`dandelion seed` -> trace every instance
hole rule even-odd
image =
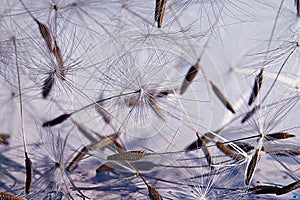
[[[43,98],[47,98],[50,93],[51,90],[54,84],[54,78],[53,73],[50,73],[46,80],[44,82],[43,89],[42,87],[42,92]]]
[[[21,3],[25,9],[32,18],[37,24],[39,28],[40,33],[45,42],[47,46],[49,51],[52,52],[53,48],[52,47],[52,36],[51,36],[49,28],[44,24],[40,22],[37,18],[35,18],[25,5],[23,1],[21,0],[20,1]]]
[[[148,196],[149,200],[162,200],[162,198],[158,191],[154,188],[150,186],[140,174],[139,175],[147,187],[148,189]]]
[[[119,153],[107,156],[107,160],[119,160],[134,161],[139,160],[143,158],[144,158],[145,154],[145,152],[141,151],[129,151],[127,152]]]
[[[52,39],[49,28],[44,24],[40,22],[40,21],[35,18],[33,18],[36,23],[38,24],[39,30],[48,48],[51,53],[52,51]]]
[[[274,151],[266,151],[267,154],[277,156],[298,156],[300,155],[300,151],[294,150],[278,150]]]
[[[202,148],[202,142],[205,138],[205,136],[202,136],[201,139],[203,140],[201,140],[198,138],[195,142],[191,143],[188,147],[185,148],[186,153],[188,151],[193,151],[199,149],[201,146]]]
[[[264,69],[263,67],[260,71],[260,72],[255,78],[254,85],[249,99],[248,104],[250,107],[255,100],[258,94],[260,89],[261,89],[263,78],[263,70],[264,72],[263,68]]]
[[[162,90],[157,93],[156,96],[157,97],[159,98],[166,97],[170,94],[174,94],[174,90],[170,90],[166,89],[167,90]]]
[[[214,92],[219,99],[226,108],[234,114],[235,112],[231,104],[230,103],[222,93],[216,85],[214,85],[210,80],[210,84],[212,85],[212,88]]]
[[[26,200],[26,198],[21,198],[23,197],[16,196],[7,192],[0,192],[0,200]]]
[[[296,181],[295,182],[283,187],[275,193],[277,194],[275,195],[282,195],[290,192],[299,188],[300,188],[300,180]]]
[[[299,18],[300,15],[300,0],[295,0],[295,4],[297,9],[297,14]]]
[[[217,148],[221,151],[226,155],[238,161],[242,160],[244,157],[242,155],[238,154],[234,151],[228,146],[223,144],[224,143],[218,142],[216,142]]]
[[[282,188],[275,186],[259,185],[260,186],[256,186],[249,189],[253,194],[275,194]]]
[[[260,109],[260,108],[259,104],[258,106],[255,106],[251,111],[247,112],[243,119],[242,119],[241,123],[244,123],[248,120],[255,114],[258,109]]]
[[[25,189],[25,193],[28,194],[29,194],[32,184],[33,178],[33,168],[32,163],[26,152],[25,153],[25,160],[26,174]]]
[[[73,113],[69,114],[63,114],[56,118],[52,120],[48,121],[44,123],[43,123],[42,127],[51,127],[61,123],[70,117]]]
[[[246,178],[245,183],[248,187],[249,186],[251,182],[254,175],[255,170],[258,162],[259,160],[259,149],[256,149],[255,153],[252,157],[247,167],[246,174]]]
[[[157,105],[155,99],[151,98],[149,98],[149,102],[150,100],[149,104],[153,111],[164,121],[166,121],[166,117],[165,116],[162,112],[161,108]]]
[[[271,141],[281,139],[285,139],[293,137],[294,137],[296,136],[287,132],[277,132],[279,133],[274,133],[265,135],[266,140]]]
[[[255,148],[249,144],[245,142],[236,142],[234,143],[244,151],[247,153]],[[231,148],[233,150],[235,149],[230,146],[227,147]]]
[[[0,143],[7,145],[8,144],[8,140],[10,137],[10,135],[6,134],[0,134]]]
[[[67,167],[66,170],[70,172],[71,171],[77,167],[78,165],[78,164],[83,157],[88,153],[88,149],[85,147],[84,147],[70,163]]]
[[[155,21],[157,21],[158,28],[161,28],[163,19],[164,18],[164,14],[166,7],[167,0],[156,0],[155,15]]]
[[[112,170],[117,168],[119,166],[115,163],[113,162],[109,162],[107,163],[102,165],[96,169],[96,173],[100,173]]]
[[[201,148],[209,165],[211,168],[211,169],[215,168],[213,166],[214,163],[211,155],[208,149],[204,138],[199,136],[199,135],[200,134],[196,133],[198,139],[201,143],[202,144]]]
[[[198,61],[195,65],[191,66],[191,67],[186,75],[184,80],[180,89],[180,95],[182,95],[186,90],[189,86],[197,74],[198,72],[199,65]]]
[[[104,109],[104,105],[101,101],[100,103],[95,104],[96,111],[101,115],[103,119],[107,124],[111,124],[112,119],[112,115],[109,112]],[[101,92],[99,99],[97,100],[101,100],[103,99],[103,95]]]
[[[62,56],[61,51],[55,39],[54,44],[53,52],[57,61],[58,65],[60,69],[60,73],[63,79],[64,79],[66,75],[66,71],[64,66],[64,62]]]

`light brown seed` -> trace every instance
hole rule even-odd
[[[44,24],[40,22],[40,21],[35,18],[34,19],[34,20],[38,25],[40,33],[42,36],[50,52],[52,52],[52,39],[49,28]]]
[[[70,163],[67,167],[66,169],[67,171],[71,171],[75,169],[78,165],[78,164],[83,157],[88,153],[88,149],[85,147],[83,147],[79,153],[77,155]]]
[[[243,158],[243,156],[237,153],[228,146],[220,142],[216,142],[217,148],[221,151],[226,155],[238,161],[242,160]]]
[[[148,193],[149,199],[154,200],[162,200],[162,198],[158,191],[154,188],[149,186],[148,185],[148,189],[149,195]]]
[[[260,89],[261,89],[263,78],[263,73],[264,69],[263,68],[259,71],[261,72],[257,75],[255,79],[253,88],[251,94],[249,98],[248,104],[250,107],[255,100],[258,94]]]
[[[287,132],[276,132],[278,133],[274,133],[268,134],[265,136],[266,140],[270,141],[282,139],[286,139],[289,138],[294,137],[296,136]]]
[[[104,106],[103,102],[101,102],[96,104],[95,105],[96,111],[101,115],[103,119],[107,124],[111,124],[112,119],[112,115],[107,111],[106,110],[105,108],[104,110]],[[103,99],[103,94],[101,93],[99,98],[98,101]]]
[[[25,193],[28,194],[29,194],[31,187],[32,187],[33,175],[34,174],[33,169],[32,163],[26,152],[25,153],[25,164],[26,174],[25,189]]]
[[[8,134],[0,134],[0,143],[7,145],[8,144],[8,140],[10,137],[10,135]]]
[[[116,164],[112,162],[108,162],[108,163],[102,165],[96,169],[96,173],[100,173],[113,170],[113,169],[117,168],[117,165]]]
[[[210,81],[212,88],[212,89],[216,95],[225,107],[234,114],[235,112],[235,111],[230,103],[222,93],[219,88]]]
[[[159,6],[158,10],[159,8],[157,21],[158,25],[158,28],[161,28],[163,20],[166,7],[167,0],[160,0]]]
[[[26,200],[26,198],[24,198],[11,194],[7,192],[0,192],[0,200]]]
[[[64,81],[64,79],[66,74],[66,70],[64,66],[64,62],[62,56],[61,51],[55,39],[54,44],[53,52],[54,54],[60,70],[60,74],[62,77]]]
[[[255,170],[258,162],[259,160],[259,149],[256,149],[255,153],[252,157],[247,167],[246,176],[245,184],[249,186],[251,182],[254,175]]]
[[[139,160],[143,158],[144,158],[145,154],[145,152],[141,151],[129,151],[127,152],[119,153],[107,156],[107,160],[116,160],[116,161],[120,160],[133,161]]]
[[[149,185],[141,175],[139,175],[147,187],[148,189],[148,198],[151,200],[162,200],[162,198],[158,191],[154,188]]]

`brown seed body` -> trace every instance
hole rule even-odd
[[[43,89],[42,87],[42,92],[43,98],[47,98],[50,93],[51,90],[54,84],[54,78],[53,73],[51,73],[44,82]]]
[[[148,193],[149,199],[154,200],[162,200],[162,198],[158,191],[156,189],[149,186],[148,185],[148,189],[149,195]]]
[[[295,0],[296,7],[297,9],[297,14],[299,18],[300,15],[300,0]]]
[[[100,114],[105,122],[105,123],[110,124],[111,124],[112,118],[111,114],[108,112],[103,108],[103,104],[95,104],[96,111]]]
[[[296,156],[300,155],[300,151],[294,150],[280,150],[275,151],[266,151],[266,153],[270,154],[268,155],[281,156]]]
[[[88,153],[88,149],[85,147],[82,148],[82,149],[77,155],[71,162],[67,167],[66,169],[67,171],[71,171],[77,167],[78,165],[78,164],[83,157]]]
[[[113,170],[114,169],[117,167],[115,163],[111,162],[109,162],[107,163],[102,165],[96,169],[96,173],[100,173]]]
[[[64,80],[65,74],[66,76],[66,71],[64,66],[64,62],[62,56],[61,51],[56,41],[54,41],[54,47],[53,52],[55,56],[57,62],[60,69],[60,74]]]
[[[249,189],[253,194],[275,194],[282,188],[276,187],[278,186],[274,186],[258,185],[260,186],[256,186]]]
[[[158,28],[161,28],[163,19],[164,17],[165,10],[166,8],[166,4],[167,0],[160,0],[160,4],[159,8],[158,19],[157,17]]]
[[[252,117],[260,107],[261,106],[255,106],[251,111],[247,112],[243,119],[242,119],[241,123],[244,123]]]
[[[21,198],[23,197],[16,196],[7,192],[0,192],[0,200],[26,200],[26,198]]]
[[[235,111],[230,103],[222,93],[216,85],[215,85],[210,81],[212,88],[212,89],[216,95],[225,107],[234,114],[235,112]]]
[[[51,127],[61,123],[67,119],[72,115],[70,114],[63,114],[58,117],[50,121],[48,121],[42,124],[44,125],[41,126],[46,127]]]
[[[251,95],[250,96],[248,103],[248,104],[250,107],[255,100],[258,94],[260,89],[261,89],[263,78],[263,70],[264,72],[263,67],[260,71],[260,72],[256,77],[254,83],[254,84]]]
[[[7,145],[8,143],[8,138],[10,138],[10,135],[6,134],[0,134],[0,143]]]
[[[212,170],[214,168],[213,165],[214,163],[211,155],[209,151],[205,141],[203,137],[200,137],[198,133],[196,134],[198,138],[198,139],[201,143],[202,145],[201,147],[206,159],[208,163]]]
[[[250,185],[252,179],[256,168],[257,164],[259,160],[259,148],[258,150],[257,148],[255,153],[251,159],[247,168],[246,174],[246,178],[245,183],[246,185]]]
[[[49,28],[47,26],[36,19],[34,19],[37,24],[38,24],[39,30],[44,40],[45,41],[48,48],[51,53],[52,51],[52,39]]]
[[[33,174],[34,174],[33,172],[33,168],[32,163],[26,152],[25,153],[25,162],[26,174],[25,189],[25,193],[28,194],[29,194],[30,190],[32,186]]]
[[[282,139],[286,139],[291,137],[295,137],[296,136],[287,132],[278,132],[276,133],[268,134],[265,136],[266,140],[270,141]]]
[[[197,150],[197,149],[201,148],[203,144],[202,145],[202,141],[203,139],[204,141],[205,137],[203,135],[201,138],[202,140],[201,141],[199,138],[195,141],[192,143],[187,147],[185,149],[186,152],[191,151]]]
[[[184,80],[180,89],[180,95],[182,95],[186,90],[189,86],[197,74],[198,72],[199,65],[197,64],[194,66],[195,65],[191,66],[191,67],[186,75]]]
[[[216,142],[217,148],[225,154],[230,157],[238,161],[242,160],[243,158],[244,157],[238,154],[228,146],[223,144],[224,143],[218,142]]]
[[[295,182],[283,187],[275,193],[277,194],[275,195],[282,195],[290,192],[299,188],[300,188],[300,180],[299,180]]]
[[[119,153],[107,156],[107,160],[119,160],[134,161],[139,160],[143,158],[144,158],[145,154],[143,151],[129,151],[127,152]]]
[[[244,151],[247,153],[252,150],[254,149],[254,147],[247,143],[243,142],[236,142],[234,143]],[[227,147],[232,148],[230,149],[235,150],[230,146]]]

